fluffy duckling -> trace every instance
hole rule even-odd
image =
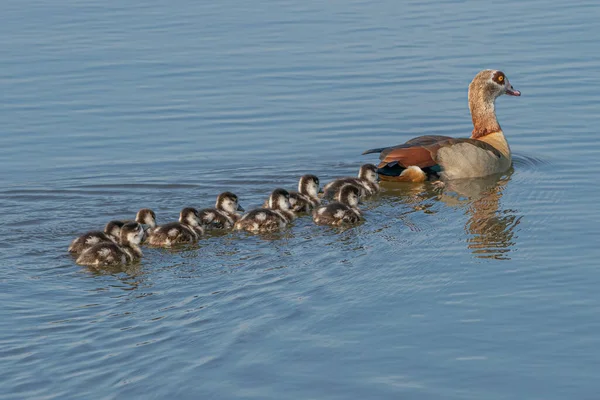
[[[136,215],[135,222],[144,225],[145,230],[153,229],[157,226],[156,221],[156,215],[154,211],[150,209],[146,208],[141,208]]]
[[[308,212],[321,204],[318,195],[321,191],[319,178],[314,175],[308,174],[301,177],[298,184],[298,192],[290,191],[290,204],[293,212]]]
[[[244,215],[235,223],[234,230],[243,230],[255,233],[265,233],[274,232],[284,228],[287,224],[295,219],[295,215],[291,210],[289,193],[283,189],[276,189],[270,195],[267,208],[261,208],[253,210]]]
[[[318,194],[323,192],[320,189],[319,178],[314,175],[308,174],[301,177],[298,184],[298,191],[289,191],[290,201],[291,210],[295,213],[299,213],[308,212],[319,205],[320,205],[320,201]],[[269,199],[267,199],[263,205],[264,208],[268,208]]]
[[[337,201],[332,202],[327,205],[317,208],[313,213],[313,219],[316,224],[321,225],[329,225],[338,226],[344,224],[353,224],[358,223],[361,219],[361,213],[358,206],[360,195],[360,189],[356,186],[352,184],[346,184],[340,188],[337,197]]]
[[[106,266],[124,264],[137,260],[142,257],[142,252],[139,246],[145,234],[143,228],[139,223],[134,222],[130,222],[123,225],[120,230],[120,243],[109,242],[111,241],[99,243],[87,249],[77,258],[76,262],[81,265],[90,266]]]
[[[157,226],[156,221],[156,216],[153,210],[147,208],[143,208],[138,211],[134,220],[125,220],[121,221],[122,223],[135,222],[139,223],[143,226],[145,231],[148,233],[148,230],[154,229]]]
[[[193,208],[184,208],[180,213],[179,222],[173,222],[158,226],[148,232],[148,238],[147,242],[151,245],[156,246],[163,246],[167,247],[174,244],[187,243],[194,243],[203,235],[204,231],[201,225],[199,215],[197,210]]]
[[[360,196],[364,197],[375,194],[380,190],[378,182],[377,166],[371,164],[363,164],[360,168],[357,178],[351,177],[339,178],[327,184],[324,188],[324,197],[328,199],[332,199],[342,186],[348,184],[356,186],[360,191]]]
[[[69,252],[77,255],[91,247],[99,243],[106,242],[119,243],[121,228],[124,224],[123,222],[117,220],[108,222],[103,231],[94,231],[88,232],[81,236],[73,240],[68,249]]]
[[[204,227],[218,229],[231,229],[240,217],[237,211],[243,212],[244,210],[239,204],[238,196],[230,192],[222,192],[217,198],[216,203],[214,208],[207,208],[199,211],[199,217],[201,222]]]

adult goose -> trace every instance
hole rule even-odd
[[[446,180],[481,177],[506,171],[510,168],[512,161],[510,148],[495,115],[495,99],[501,95],[520,96],[520,91],[515,90],[504,73],[497,70],[483,70],[477,74],[470,84],[468,94],[469,106],[474,127],[470,138],[454,138],[446,136],[420,136],[397,146],[367,150],[362,154],[381,153],[378,173],[381,180],[386,181],[411,182],[421,182],[430,178]]]

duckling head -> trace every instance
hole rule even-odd
[[[378,181],[377,167],[375,165],[371,164],[365,164],[360,167],[360,168],[358,176],[359,179],[367,180],[367,181],[375,183]]]
[[[121,244],[125,244],[138,245],[143,241],[144,237],[144,231],[142,225],[136,222],[130,222],[125,224],[121,228],[121,234],[120,238],[121,240]]]
[[[155,228],[156,226],[156,216],[153,210],[147,208],[143,208],[138,211],[135,221],[143,225],[147,225],[151,228]]]
[[[319,178],[314,175],[308,174],[302,176],[299,181],[298,188],[298,192],[309,196],[310,197],[314,198],[318,197],[318,193],[320,192],[320,185]]]
[[[104,229],[104,232],[115,239],[117,241],[121,240],[120,239],[121,229],[124,224],[124,222],[116,220],[115,220],[108,222]]]
[[[234,214],[238,211],[242,212],[245,211],[241,205],[239,205],[239,201],[238,196],[233,193],[229,192],[222,192],[217,198],[216,204],[216,208],[224,211],[230,214]]]
[[[289,192],[283,189],[275,189],[270,195],[268,204],[270,209],[287,211],[291,209]]]
[[[338,197],[338,201],[349,206],[354,208],[358,207],[359,202],[360,198],[360,189],[353,185],[347,184],[339,188]]]
[[[200,226],[201,224],[200,217],[198,212],[195,208],[187,207],[181,210],[180,214],[179,223],[187,225],[194,227]]]

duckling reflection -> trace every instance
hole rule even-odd
[[[124,265],[92,266],[83,266],[82,270],[93,276],[110,276],[120,282],[120,284],[111,283],[110,287],[102,288],[107,290],[117,288],[119,288],[124,291],[135,290],[141,287],[148,287],[148,283],[144,280],[145,272],[143,266],[139,259],[128,264]]]
[[[446,182],[444,187],[440,188],[425,182],[421,185],[386,185],[385,195],[400,196],[402,202],[412,206],[411,212],[422,211],[426,213],[433,213],[432,209],[438,200],[448,206],[464,208],[468,219],[465,224],[465,230],[471,235],[467,240],[467,246],[475,256],[481,258],[510,259],[508,254],[516,244],[515,229],[523,217],[517,214],[517,210],[503,209],[501,202],[503,193],[511,179],[513,169],[504,174],[494,175],[481,178],[456,180]]]

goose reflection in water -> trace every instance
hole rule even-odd
[[[444,201],[454,193],[468,198],[466,212],[469,218],[465,226],[467,232],[472,236],[467,240],[468,246],[476,256],[483,258],[509,259],[508,254],[515,244],[515,229],[519,224],[522,216],[518,215],[517,210],[507,209],[502,209],[500,201],[512,174],[512,170],[507,174],[482,178],[483,179],[452,181],[447,184],[440,200]]]
[[[410,204],[412,209],[400,217],[413,230],[418,230],[413,223],[406,222],[406,215],[418,211],[426,213],[435,213],[434,209],[436,202],[443,202],[446,206],[464,208],[468,219],[465,224],[465,230],[469,236],[466,241],[468,247],[477,258],[491,258],[505,260],[510,259],[509,254],[516,244],[515,231],[520,222],[522,217],[517,210],[502,208],[501,199],[504,191],[511,179],[513,168],[506,173],[482,178],[454,180],[448,181],[443,188],[439,188],[427,182],[421,185],[386,185],[386,195],[400,196],[402,202]]]

